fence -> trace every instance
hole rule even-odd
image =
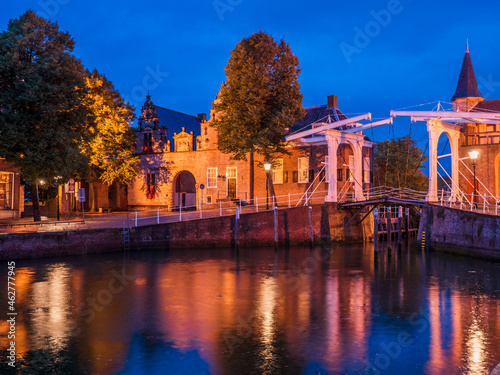
[[[438,198],[438,205],[451,207],[493,215],[498,215],[500,212],[499,207],[500,201],[500,197],[487,194],[465,194],[461,192],[457,194],[448,190],[442,189]]]
[[[220,201],[216,203],[208,204],[201,204],[183,207],[178,207],[132,212],[130,219],[133,226],[148,225],[179,221],[213,217],[236,214],[237,208],[239,213],[244,213],[264,211],[275,207],[282,208],[290,208],[300,204],[306,205],[315,204],[319,204],[324,202],[327,191],[316,191],[306,194],[302,193],[268,197],[255,197],[252,205],[244,203],[242,199],[227,201]]]

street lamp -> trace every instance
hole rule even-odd
[[[268,161],[267,160],[264,164],[264,168],[266,172],[266,210],[270,209],[269,208],[269,193],[268,195],[269,182],[268,175],[269,177],[269,172],[271,168],[271,163]]]
[[[479,152],[474,150],[469,152],[469,155],[472,162],[473,170],[473,185],[474,183],[473,190],[473,199],[475,209],[476,207],[476,164]]]

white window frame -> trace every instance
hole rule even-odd
[[[217,167],[210,167],[212,168],[207,168],[207,188],[217,188]],[[212,178],[212,182],[216,182],[213,184],[210,183],[210,182]],[[213,173],[213,176],[211,176],[211,172],[215,172]]]
[[[283,184],[283,158],[277,158],[274,163],[272,170],[272,180],[273,184]]]
[[[309,182],[309,158],[307,157],[299,157],[298,160],[298,183],[305,183]]]

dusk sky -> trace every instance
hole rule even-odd
[[[28,9],[59,23],[60,29],[69,31],[76,43],[75,54],[88,69],[96,68],[110,79],[125,98],[135,105],[138,114],[148,88],[155,104],[193,115],[210,111],[212,101],[225,77],[224,68],[231,51],[240,40],[259,30],[269,33],[276,39],[284,38],[298,57],[302,70],[300,81],[305,106],[326,104],[326,95],[338,95],[338,107],[350,117],[356,114],[371,112],[374,119],[388,118],[391,110],[442,100],[447,109],[455,90],[467,40],[481,92],[488,99],[500,99],[500,46],[496,41],[500,31],[498,17],[500,6],[499,2],[433,1],[426,0],[354,1],[350,2],[328,1],[303,2],[295,1],[224,0],[188,1],[112,1],[41,0],[3,3],[0,18],[1,29],[5,31],[9,19],[18,17]],[[425,147],[427,135],[424,122],[412,126],[412,135]],[[409,133],[409,118],[395,122],[394,133],[398,137]],[[385,126],[372,133],[366,133],[376,141],[385,140],[390,128]],[[435,104],[414,109],[432,109]]]

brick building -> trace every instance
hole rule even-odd
[[[232,160],[231,155],[221,153],[217,147],[217,133],[204,113],[194,117],[155,105],[148,94],[138,121],[136,154],[140,157],[140,172],[128,187],[128,205],[130,209],[170,208],[196,206],[201,202],[211,204],[221,201],[240,200],[244,203],[252,204],[255,198],[260,199],[266,197],[266,174],[263,168],[263,160],[257,156],[253,162],[254,174],[254,182],[250,181],[251,161],[249,155],[246,161]],[[276,197],[291,194],[297,201],[308,188],[326,196],[328,171],[325,167],[328,153],[326,142],[311,145],[299,144],[289,144],[290,155],[284,155],[273,162],[272,177]],[[336,173],[339,193],[353,192],[355,182],[366,188],[371,187],[373,172],[373,159],[372,142],[366,140],[362,151],[363,159],[362,181],[358,182],[354,180],[354,152],[350,144],[342,144],[337,153],[338,167]],[[292,132],[312,126],[316,123],[330,123],[346,119],[345,115],[337,108],[337,98],[329,95],[327,104],[305,108],[306,115],[287,131]],[[204,189],[196,188],[204,184]],[[215,115],[211,113],[210,120]]]
[[[476,178],[482,182],[477,184],[477,193],[482,194],[500,196],[500,125],[493,123],[476,123],[472,121],[462,124],[463,129],[460,137],[459,158],[468,158],[471,150],[479,151],[476,168]],[[467,46],[460,73],[456,91],[452,99],[453,111],[460,112],[473,112],[500,113],[500,100],[485,100],[478,87],[469,51]],[[462,165],[460,165],[463,175],[460,176],[460,188],[469,195],[473,193],[473,174]],[[464,160],[468,167],[473,170],[471,160]]]
[[[15,219],[20,217],[24,211],[24,187],[20,182],[20,172],[9,163],[2,159],[0,159],[0,219],[11,218]]]

